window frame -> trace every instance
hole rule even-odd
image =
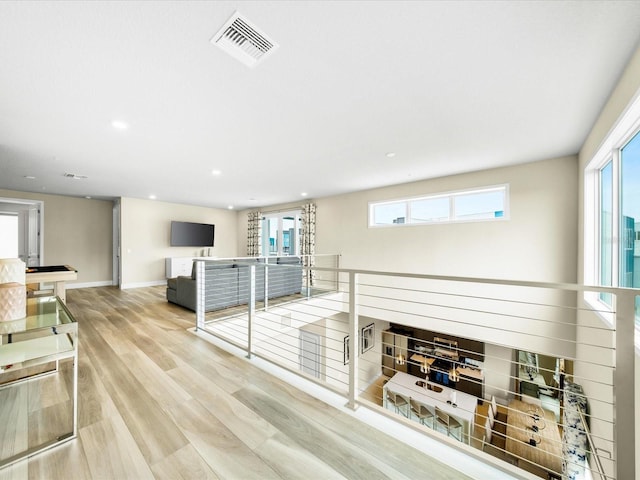
[[[601,203],[602,193],[600,172],[608,163],[612,162],[612,242],[611,247],[612,255],[611,264],[612,287],[616,288],[620,287],[621,235],[621,185],[622,181],[621,170],[621,150],[640,133],[640,90],[634,97],[625,111],[604,139],[595,153],[587,163],[584,170],[584,210],[583,215],[584,233],[583,281],[585,285],[603,286],[600,275],[602,265],[601,234],[602,228]],[[613,309],[611,303],[604,300],[603,296],[595,292],[585,292],[584,299],[598,314],[608,325],[613,325]],[[640,338],[640,331],[636,320],[636,347]]]
[[[302,209],[292,209],[287,211],[264,213],[260,219],[262,231],[260,242],[261,256],[266,257],[297,256],[300,255],[301,247]],[[295,248],[293,253],[283,251],[284,245],[284,236],[283,221],[285,217],[293,217],[294,225],[294,229],[296,233],[296,237],[294,243]],[[264,238],[265,224],[267,220],[277,220],[277,232],[278,238],[276,239],[277,251],[274,255],[270,253],[268,247],[264,243]]]
[[[368,228],[382,228],[412,226],[420,226],[446,224],[504,221],[510,220],[510,194],[509,183],[501,184],[423,195],[399,198],[380,201],[372,201],[368,202]],[[503,203],[502,216],[497,217],[473,218],[456,218],[455,199],[469,195],[496,192],[499,191],[503,193]],[[448,218],[425,221],[411,222],[412,214],[411,207],[412,203],[424,200],[433,200],[447,197],[449,204]],[[397,218],[404,218],[404,222],[378,224],[374,223],[375,217],[375,208],[379,206],[396,204],[404,204],[404,217]]]

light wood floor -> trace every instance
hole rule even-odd
[[[0,479],[217,479],[418,479],[464,479],[468,477],[264,372],[243,358],[236,357],[187,331],[194,323],[194,313],[166,302],[163,286],[121,291],[113,287],[72,290],[67,292],[67,304],[79,323],[80,347],[79,372],[79,434],[78,439],[0,471]],[[15,407],[3,402],[0,411]]]

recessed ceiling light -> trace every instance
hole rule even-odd
[[[129,126],[127,123],[119,120],[115,120],[111,122],[111,124],[112,126],[117,129],[124,130],[128,128]]]
[[[302,192],[301,195],[302,197],[306,197],[308,194],[306,192]]]
[[[157,198],[156,195],[152,194],[147,197],[152,200],[155,200]]]
[[[85,196],[85,199],[90,199],[93,197],[89,196]]]
[[[385,154],[387,158],[391,158],[395,157],[396,153],[394,152],[389,152]]]
[[[37,178],[34,176],[29,175],[25,175],[23,178],[30,180],[33,180]]]
[[[222,172],[219,170],[218,170],[215,169],[211,171],[212,175],[217,176],[221,175]]]
[[[234,207],[231,205],[229,205],[228,208],[230,210],[232,210]]]

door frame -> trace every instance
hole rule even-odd
[[[39,266],[44,264],[44,237],[43,233],[44,219],[44,201],[40,200],[23,199],[4,197],[0,197],[0,206],[2,206],[4,211],[12,212],[17,214],[19,218],[19,223],[18,227],[22,232],[23,243],[22,250],[25,254],[23,260],[27,266]],[[24,212],[35,206],[39,214],[36,221],[37,233],[37,261],[33,264],[29,265],[29,253],[30,249],[28,243],[30,235],[28,230],[29,226],[29,219],[27,214],[25,217]],[[11,208],[12,204],[16,207]]]
[[[299,367],[301,371],[306,373],[319,379],[322,378],[323,366],[321,361],[322,353],[322,335],[304,330],[299,330]],[[304,364],[305,359],[308,361],[314,361],[316,367],[315,370],[315,374],[305,371]],[[307,344],[314,344],[316,347],[315,353],[309,350],[305,350],[304,345]]]

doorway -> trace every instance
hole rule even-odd
[[[321,339],[320,335],[306,331],[300,331],[300,354],[299,358],[300,364],[300,368],[303,372],[316,378],[321,378]]]
[[[119,198],[114,203],[112,211],[112,228],[113,236],[112,240],[113,244],[112,255],[112,270],[113,274],[112,279],[112,284],[122,288],[121,267],[121,237],[120,232],[121,210],[121,203]]]
[[[297,255],[301,254],[300,253],[301,210],[267,214],[262,218],[262,229],[261,248],[262,256],[274,256]]]
[[[0,198],[0,258],[20,258],[28,266],[40,266],[43,261],[43,237],[41,233],[42,229],[43,209],[43,201],[6,198]]]

